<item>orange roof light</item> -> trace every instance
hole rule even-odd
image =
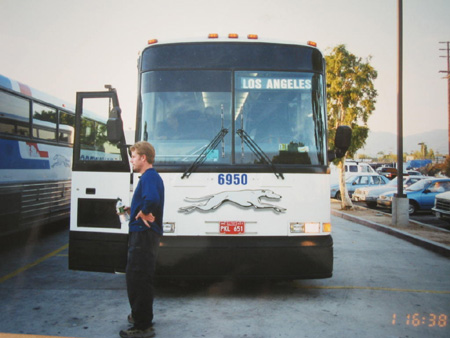
[[[313,41],[308,41],[307,43],[308,45],[313,47],[317,47],[317,43]]]
[[[232,38],[235,39],[239,37],[238,34],[234,33],[230,33],[228,36],[228,38]]]
[[[150,39],[152,40],[148,40],[148,45],[154,44],[158,42],[158,40],[156,39]]]
[[[216,39],[220,36],[216,33],[210,33],[209,35],[208,33],[208,38],[212,39]]]
[[[249,39],[258,39],[258,35],[256,34],[250,34],[246,37]]]

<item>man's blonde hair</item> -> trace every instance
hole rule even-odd
[[[155,150],[153,146],[148,142],[144,141],[139,141],[129,148],[131,152],[135,151],[140,155],[145,155],[148,163],[151,164],[155,163],[154,162],[155,156]]]

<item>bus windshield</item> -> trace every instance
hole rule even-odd
[[[140,123],[140,139],[149,141],[158,149],[157,160],[159,164],[189,163],[195,160],[221,130],[225,128],[228,132],[222,139],[220,145],[206,154],[205,164],[235,164],[258,165],[257,157],[245,143],[243,134],[252,139],[274,164],[302,164],[319,165],[324,164],[326,144],[325,133],[326,116],[323,101],[323,77],[314,73],[302,72],[241,71],[193,70],[174,70],[172,71],[149,71],[142,74],[141,98],[142,116]]]

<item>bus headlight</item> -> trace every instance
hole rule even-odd
[[[291,222],[290,225],[290,232],[293,233],[302,233],[303,231],[303,223],[296,223]]]
[[[307,233],[320,233],[320,223],[316,222],[307,222],[309,223],[305,223],[304,228],[304,232]]]
[[[291,222],[290,225],[290,233],[320,233],[321,231],[321,226],[320,222],[307,222],[303,223],[297,222]],[[325,223],[323,224],[324,228],[323,232],[330,232],[331,230],[331,224],[329,223]]]

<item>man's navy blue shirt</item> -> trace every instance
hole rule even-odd
[[[132,199],[130,214],[129,231],[134,232],[144,231],[149,229],[148,228],[140,217],[138,220],[135,219],[140,210],[145,214],[153,213],[155,221],[150,224],[152,230],[161,235],[163,234],[162,226],[163,222],[164,196],[164,185],[160,176],[154,168],[150,168],[145,171],[140,178]]]

